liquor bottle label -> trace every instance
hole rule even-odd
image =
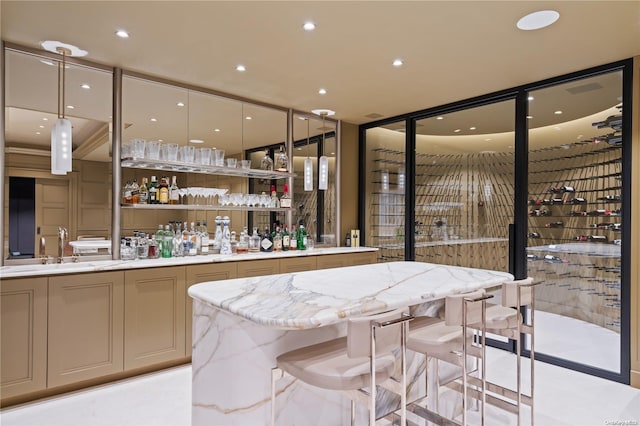
[[[261,243],[261,245],[264,250],[268,250],[273,244],[269,239],[265,238],[264,238]]]

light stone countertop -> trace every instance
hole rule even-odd
[[[498,285],[504,281],[513,280],[513,276],[505,272],[428,263],[407,261],[375,264],[237,279],[201,283],[190,287],[188,292],[191,297],[201,302],[264,326],[280,329],[309,329],[337,323],[349,317],[364,315],[401,307],[412,306],[444,298],[445,296]]]
[[[377,248],[365,247],[317,247],[311,250],[301,250],[264,253],[251,253],[247,254],[192,256],[173,258],[137,260],[133,261],[114,260],[86,261],[81,260],[77,263],[50,264],[44,265],[40,264],[0,266],[0,278],[4,279],[81,273],[149,268],[227,262],[274,259],[311,256],[343,254],[377,251]]]

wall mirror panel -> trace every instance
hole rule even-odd
[[[42,56],[12,49],[5,49],[5,198],[4,249],[7,262],[36,258],[42,255],[57,256],[58,227],[67,228],[70,242],[86,237],[110,239],[110,204],[111,182],[110,125],[112,110],[112,73],[107,69],[98,69],[78,62],[68,61],[65,70],[66,78],[64,114],[72,123],[73,171],[65,175],[50,174],[51,166],[50,157],[51,129],[58,116],[58,58],[54,56]],[[72,247],[66,246],[65,255],[72,254]],[[44,249],[40,251],[40,241],[44,237]]]

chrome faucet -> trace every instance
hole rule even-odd
[[[48,264],[49,260],[49,256],[46,254],[45,237],[41,237],[40,239],[39,250],[39,254],[42,264]]]
[[[58,230],[58,254],[57,263],[63,263],[64,252],[68,238],[68,231],[67,229],[63,227],[59,227]]]

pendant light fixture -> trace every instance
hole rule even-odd
[[[42,47],[49,51],[62,55],[62,61],[58,63],[58,88],[57,111],[58,117],[51,131],[51,173],[55,175],[65,175],[72,170],[72,124],[65,116],[65,95],[66,61],[66,56],[84,56],[88,52],[78,49],[77,47],[55,41],[46,41],[42,43]]]
[[[328,174],[329,170],[328,159],[326,156],[322,155],[318,161],[318,190],[328,190]],[[336,113],[334,111],[326,109],[320,109],[311,111],[322,117],[322,131],[323,151],[325,148],[325,136],[326,132],[325,123],[325,117],[329,115],[333,115]]]
[[[313,163],[307,152],[307,157],[304,161],[303,173],[304,177],[304,191],[313,191]],[[310,119],[306,117],[307,125],[307,151],[308,151],[310,135]]]

